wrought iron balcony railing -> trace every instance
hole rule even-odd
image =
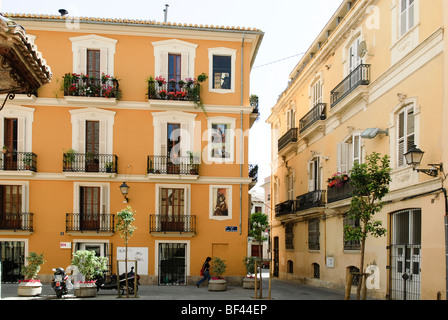
[[[35,172],[37,171],[37,155],[31,152],[9,152],[9,151],[0,155],[0,170],[21,171],[27,171],[27,170]]]
[[[73,74],[67,73],[63,78],[64,96],[96,97],[113,98],[119,98],[119,83],[117,79],[104,75],[100,78],[95,78],[80,74]]]
[[[191,101],[199,101],[200,97],[200,86],[197,82],[191,81],[192,82],[182,81],[171,81],[167,82],[163,81],[157,81],[148,81],[148,92],[147,90],[148,99],[163,100]]]
[[[102,154],[80,153],[63,153],[63,172],[83,172],[106,173],[117,173],[117,165],[118,157],[113,154]]]
[[[299,196],[297,196],[296,201],[296,210],[298,211],[305,210],[311,208],[317,207],[321,207],[325,206],[325,197],[326,191],[324,190],[316,190]]]
[[[353,91],[358,87],[362,85],[370,85],[370,65],[366,64],[361,64],[356,68],[340,83],[331,91],[331,106],[332,108]]]
[[[150,233],[159,232],[169,232],[192,233],[196,233],[196,215],[159,215],[150,215],[150,225],[149,230]]]
[[[275,216],[278,217],[284,216],[290,214],[292,214],[296,212],[296,201],[294,200],[289,200],[282,203],[276,205],[275,210]]]
[[[159,156],[151,155],[147,157],[147,174],[174,174],[195,175],[199,175],[199,164],[194,161],[190,156],[179,156],[175,157],[165,156]]]
[[[320,103],[315,106],[303,117],[302,118],[299,123],[299,132],[301,133],[317,121],[320,120],[325,120],[326,118],[326,104],[324,103]]]
[[[331,203],[337,201],[349,198],[353,197],[352,196],[353,188],[349,181],[339,186],[328,187],[327,192],[327,203]]]
[[[66,232],[114,232],[114,214],[94,214],[66,213]]]
[[[16,213],[8,212],[0,212],[0,230],[26,231],[33,231],[33,213],[25,212]]]
[[[291,129],[287,131],[287,133],[282,136],[278,141],[278,151],[280,151],[285,148],[288,144],[299,141],[298,140],[298,128],[291,128]]]

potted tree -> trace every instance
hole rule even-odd
[[[252,257],[245,257],[243,260],[243,264],[245,265],[246,271],[246,276],[243,280],[243,288],[252,289],[256,288],[255,287],[255,278],[253,274],[255,273],[255,262],[258,258],[250,256]],[[260,287],[259,284],[260,280],[258,277],[257,281],[257,285],[258,289]]]
[[[31,154],[26,154],[23,160],[25,167],[26,170],[30,170],[31,168],[33,158]]]
[[[214,257],[212,261],[212,263],[211,268],[215,275],[209,282],[208,285],[208,290],[211,291],[225,291],[227,288],[227,283],[225,279],[221,276],[225,273],[227,267],[225,263],[225,260],[223,260],[218,257]]]
[[[70,148],[63,154],[63,158],[64,170],[71,171],[73,170],[72,165],[75,160],[76,154],[75,156],[76,151],[74,149]]]
[[[79,282],[74,285],[74,292],[75,296],[80,297],[92,297],[96,296],[97,291],[97,287],[94,280],[95,276],[100,275],[107,270],[107,258],[97,256],[94,250],[79,250],[74,253],[73,258],[71,262],[74,266],[78,267],[79,272],[84,276],[84,281]]]
[[[42,285],[40,280],[36,279],[37,275],[41,268],[41,265],[45,263],[44,254],[38,254],[34,252],[30,252],[29,256],[25,258],[29,264],[23,268],[24,274],[24,280],[20,281],[18,287],[18,292],[17,292],[19,296],[37,296],[41,294],[42,290]]]

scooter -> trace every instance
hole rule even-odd
[[[63,268],[53,268],[54,274],[54,278],[51,282],[51,288],[55,291],[57,298],[60,298],[68,293],[67,283],[68,279],[68,274],[67,276]]]
[[[117,284],[117,275],[111,275],[111,280],[107,283],[105,279],[104,274],[101,276],[97,276],[96,280],[97,290],[98,292],[100,289],[105,290],[110,290],[117,289],[118,285]],[[134,288],[135,274],[133,270],[135,268],[131,266],[131,271],[127,273],[128,284],[128,288],[129,294],[134,294]],[[123,295],[126,291],[126,274],[124,273],[119,276],[119,287]],[[137,291],[138,289],[140,276],[137,273]]]

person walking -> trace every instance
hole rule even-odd
[[[209,271],[210,267],[210,266],[209,262],[211,261],[211,257],[207,257],[201,269],[201,276],[203,276],[203,278],[196,283],[196,285],[199,289],[200,284],[206,280],[210,280],[211,278]]]

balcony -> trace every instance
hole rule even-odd
[[[88,173],[117,173],[117,163],[118,157],[113,154],[102,154],[80,153],[73,153],[69,152],[63,154],[63,172]]]
[[[24,231],[33,232],[33,213],[24,212],[18,213],[4,212],[0,212],[0,231]]]
[[[296,211],[300,211],[312,208],[321,207],[325,206],[325,195],[326,191],[324,190],[317,190],[298,196],[296,199]]]
[[[198,102],[200,99],[200,87],[198,83],[194,81],[187,81],[188,79],[184,81],[168,81],[170,82],[152,80],[148,81],[148,89],[147,94],[149,100],[155,100],[178,101],[185,101]]]
[[[276,218],[291,214],[294,214],[296,211],[296,201],[294,200],[289,200],[282,203],[276,205],[275,210],[275,216]]]
[[[147,157],[147,174],[156,174],[179,175],[188,175],[197,176],[199,173],[199,164],[195,161],[189,156],[179,156],[175,157],[165,156],[159,156],[151,155]]]
[[[112,234],[114,231],[114,214],[90,214],[70,213],[66,213],[66,232],[87,232],[104,233],[108,233]]]
[[[301,134],[307,131],[307,134],[309,134],[321,126],[316,125],[314,125],[320,121],[327,119],[326,118],[326,104],[324,103],[320,103],[315,105],[304,117],[303,116],[299,122],[299,134],[300,132],[302,138],[306,137],[305,136]],[[309,130],[306,129],[312,128]]]
[[[158,214],[156,215],[150,215],[150,222],[149,231],[151,234],[166,233],[179,233],[192,235],[196,234],[196,215],[162,215]]]
[[[353,188],[351,184],[348,182],[338,186],[328,187],[327,192],[327,203],[330,203],[350,198],[352,197]]]
[[[298,138],[298,128],[291,128],[291,129],[287,131],[287,133],[282,136],[278,141],[278,151],[280,156],[287,154],[289,152],[297,146]]]
[[[365,64],[361,64],[356,68],[339,84],[331,91],[331,108],[332,108],[345,98],[356,89],[360,86],[365,85],[370,85],[370,65]]]
[[[112,77],[103,74],[100,78],[95,78],[80,74],[72,74],[68,73],[63,78],[63,83],[64,97],[67,99],[72,100],[78,98],[83,98],[87,97],[92,98],[108,98],[113,100],[113,102],[119,98],[120,94],[118,80]],[[81,101],[86,102],[86,99]]]
[[[11,152],[7,152],[2,154],[0,158],[0,170],[11,171],[28,171],[37,172],[37,155],[31,152]]]

